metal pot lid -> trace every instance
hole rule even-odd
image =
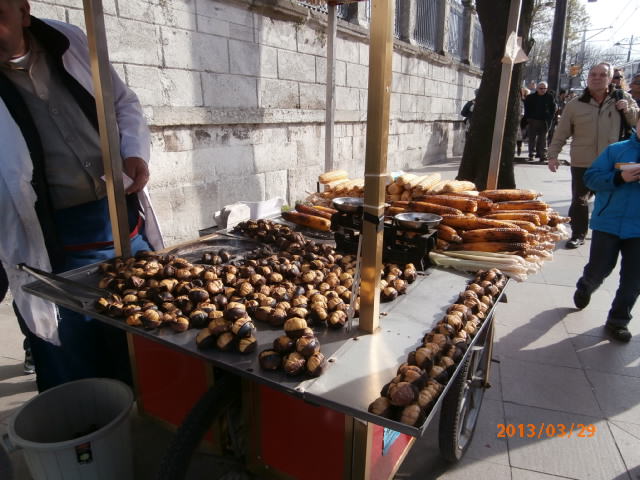
[[[425,226],[430,227],[435,227],[442,221],[442,217],[436,214],[419,212],[406,212],[395,215],[394,219],[397,224],[402,227],[415,229],[419,229]]]
[[[365,200],[361,197],[339,197],[333,199],[332,203],[333,203],[334,208],[340,211],[348,213],[356,213],[361,211]]]

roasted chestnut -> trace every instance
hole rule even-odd
[[[384,417],[389,417],[392,410],[392,406],[390,400],[384,396],[380,396],[369,405],[368,410],[371,413]]]
[[[306,364],[306,360],[303,356],[296,352],[293,352],[284,357],[283,362],[283,368],[286,374],[294,376],[298,375],[304,372]]]
[[[304,335],[297,339],[296,344],[296,351],[306,358],[308,358],[315,353],[320,351],[320,346],[319,342],[315,336],[310,336]]]
[[[280,354],[284,355],[290,353],[295,350],[296,345],[295,341],[286,335],[282,335],[274,340],[273,345],[273,349]]]
[[[292,338],[296,339],[303,335],[304,331],[307,327],[307,322],[303,318],[297,317],[293,317],[286,320],[284,326],[284,330],[287,335]]]
[[[278,370],[282,365],[282,358],[280,354],[273,350],[265,350],[259,353],[259,362],[262,369],[269,370]]]
[[[251,336],[254,330],[254,326],[249,317],[246,315],[237,319],[233,323],[231,327],[231,332],[236,336],[240,338]]]
[[[206,349],[213,348],[216,343],[216,337],[207,329],[202,329],[196,337],[196,344],[197,348],[202,349]]]
[[[327,362],[324,356],[321,352],[316,352],[307,359],[307,372],[310,376],[315,377],[321,375],[326,367]]]
[[[389,386],[388,395],[392,405],[399,406],[405,406],[414,402],[417,398],[418,390],[415,385],[408,382],[400,382],[396,383],[393,383]]]
[[[252,352],[256,350],[257,345],[257,341],[255,337],[249,336],[250,337],[241,338],[238,344],[238,351],[243,354],[247,354]]]
[[[234,335],[230,332],[226,332],[218,336],[216,342],[216,347],[223,351],[227,351],[231,350],[234,344],[235,339]]]

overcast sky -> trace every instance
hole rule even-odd
[[[590,18],[591,24],[589,28],[613,27],[613,28],[601,31],[590,31],[586,33],[586,39],[601,48],[610,48],[617,42],[627,45],[618,48],[621,53],[627,54],[632,34],[634,36],[631,60],[640,58],[640,0],[598,0],[592,3],[585,0],[578,0],[585,5]]]

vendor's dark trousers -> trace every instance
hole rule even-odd
[[[590,295],[597,289],[613,270],[617,262],[618,255],[621,254],[620,282],[609,312],[607,322],[617,326],[627,326],[632,317],[631,312],[640,293],[640,238],[622,239],[618,236],[595,230],[592,233],[589,262],[585,267],[583,273],[577,284],[578,289]]]
[[[588,232],[589,212],[588,201],[592,193],[586,186],[584,182],[584,174],[588,168],[575,167],[571,167],[571,181],[572,199],[568,214],[571,219],[572,238],[584,238]]]
[[[542,161],[547,159],[547,141],[546,139],[548,131],[547,123],[543,120],[528,119],[528,130],[529,152],[530,159],[536,155],[538,155]]]
[[[99,321],[64,308],[60,308],[58,330],[62,346],[57,346],[45,341],[26,329],[31,347],[36,370],[37,387],[40,392],[66,382],[85,378],[100,377],[116,378],[132,386],[126,334],[123,330],[105,324]],[[114,248],[68,253],[64,267],[57,271],[64,271],[107,260],[116,257]],[[142,250],[150,250],[150,246],[141,234],[131,239],[132,253]],[[20,322],[24,325],[24,321],[16,311]]]

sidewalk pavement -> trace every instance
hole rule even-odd
[[[507,290],[508,304],[499,304],[496,315],[496,337],[491,374],[492,388],[486,392],[474,438],[463,460],[453,467],[438,457],[437,418],[416,443],[396,475],[396,479],[443,480],[544,480],[565,479],[640,480],[640,324],[637,319],[629,325],[634,337],[630,343],[622,344],[608,339],[602,327],[617,286],[618,269],[593,296],[590,305],[583,311],[576,310],[572,302],[574,286],[588,257],[590,241],[588,236],[586,244],[575,250],[564,250],[564,242],[559,244],[552,261],[545,264],[542,271],[522,283],[512,282]],[[34,377],[22,375],[21,336],[7,302],[0,306],[0,432],[5,433],[10,413],[35,394]],[[538,190],[553,208],[566,216],[570,197],[570,176],[568,166],[553,174],[541,163],[526,163],[523,158],[515,167],[517,187]],[[134,418],[136,479],[152,478],[171,435],[146,420]],[[519,432],[511,438],[498,438],[499,425],[550,425],[594,425],[597,430],[590,438],[581,438],[575,430],[571,438],[549,437],[545,434],[531,438],[522,437]],[[210,459],[199,454],[191,466],[189,478],[213,478]],[[9,455],[16,480],[30,480],[20,452]],[[10,478],[8,461],[0,448],[0,479]],[[454,178],[457,164],[437,165],[444,178]],[[640,316],[640,307],[636,306],[633,315]]]

